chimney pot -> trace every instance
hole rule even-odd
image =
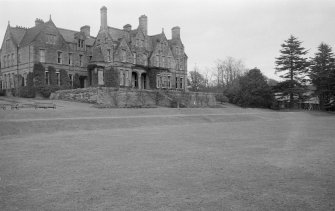
[[[35,26],[37,26],[44,23],[44,21],[42,19],[36,18],[35,22]]]
[[[101,20],[101,29],[107,29],[107,9],[104,5],[103,8],[102,6],[100,10]]]
[[[86,37],[89,37],[90,35],[90,26],[86,25],[84,27],[83,25],[80,29],[80,31],[84,33]]]
[[[147,16],[145,15],[143,15],[139,17],[139,26],[145,35],[147,35],[147,27],[148,29],[147,25],[148,27]]]
[[[176,26],[172,28],[172,39],[180,39],[180,27],[178,26]]]
[[[129,24],[127,24],[123,26],[124,31],[130,32],[132,28],[133,27]]]

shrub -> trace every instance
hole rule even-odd
[[[159,105],[159,102],[164,99],[164,95],[161,90],[156,90],[154,94],[154,98],[156,106],[157,105]]]
[[[41,86],[36,88],[40,91],[39,92],[43,97],[48,98],[50,97],[51,93],[56,91],[60,89],[60,87],[58,86],[52,85],[49,85],[45,86]]]
[[[44,85],[45,83],[45,69],[41,63],[35,63],[33,69],[33,73],[34,83],[35,87],[40,87]]]
[[[225,103],[229,101],[229,100],[223,93],[219,93],[215,95],[216,102],[217,101],[221,103]]]

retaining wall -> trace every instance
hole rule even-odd
[[[143,106],[147,106],[184,107],[207,107],[216,105],[215,94],[213,93],[190,92],[186,92],[167,90],[149,90],[127,89],[119,89],[107,87],[90,87],[90,88],[63,90],[56,91],[56,92],[51,94],[50,99],[55,99],[81,102],[98,104],[103,105],[107,105],[113,107],[124,107]]]

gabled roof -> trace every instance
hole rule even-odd
[[[57,28],[61,35],[62,35],[66,42],[71,43],[76,43],[75,36],[76,33],[80,33],[80,31],[76,31],[62,28]],[[92,36],[88,36],[90,37],[87,37],[85,43],[86,41],[86,45],[93,46],[95,39],[96,38]]]
[[[70,42],[73,43],[75,42],[74,37],[76,36],[74,36],[77,32],[77,31],[66,29],[61,28],[57,28],[61,35],[62,35],[66,42]]]
[[[23,46],[27,45],[34,41],[38,34],[46,28],[47,24],[51,23],[50,22],[49,20],[48,22],[39,24],[39,25],[27,29],[25,34],[22,39],[20,45]]]
[[[124,32],[123,30],[108,26],[108,32],[114,41],[120,40],[119,39],[124,37]]]
[[[152,50],[153,52],[157,44],[158,43],[162,40],[161,39],[162,34],[159,34],[155,35],[148,36],[149,38],[150,45],[152,48]]]
[[[91,61],[92,62],[105,62],[104,56],[103,55],[102,50],[100,46],[97,46],[93,48],[93,55]]]
[[[22,27],[11,27],[9,28],[12,38],[13,38],[13,42],[17,45],[20,43],[22,39],[25,34],[27,29]]]
[[[120,39],[119,40],[117,43],[117,45],[115,49],[117,50],[115,51],[117,51],[124,41],[125,45],[126,47],[127,45],[127,47],[131,52],[131,49],[125,37]]]
[[[34,41],[38,34],[44,30],[47,26],[51,24],[56,27],[59,32],[63,37],[66,42],[72,43],[76,43],[75,36],[73,36],[77,33],[81,33],[79,31],[69,30],[70,29],[57,28],[52,21],[53,20],[49,20],[49,21],[30,28],[25,28],[17,27],[15,28],[11,27],[11,33],[16,41],[22,46],[28,45],[29,44]],[[95,38],[91,36],[89,36],[86,40],[86,45],[92,46],[95,40]]]

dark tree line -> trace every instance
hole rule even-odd
[[[283,95],[289,95],[290,101],[290,107],[292,108],[296,102],[304,100],[307,86],[312,84],[317,88],[315,93],[319,100],[321,109],[325,109],[335,98],[335,62],[334,55],[330,46],[324,43],[319,44],[318,50],[312,58],[308,59],[305,55],[309,52],[305,48],[301,46],[302,42],[292,35],[291,35],[288,40],[285,40],[280,51],[281,55],[276,58],[276,73],[279,73],[284,80],[276,85],[276,91],[281,93]]]
[[[190,91],[202,91],[217,92],[217,101],[222,102],[228,101],[235,104],[239,105],[243,107],[257,107],[270,108],[272,104],[273,100],[273,94],[271,88],[268,83],[268,79],[262,74],[260,70],[256,68],[246,71],[239,61],[236,63],[234,59],[229,58],[224,62],[222,66],[218,66],[217,73],[218,73],[212,82],[209,82],[207,78],[199,72],[196,67],[193,71],[189,71],[189,87]],[[271,81],[274,83],[274,80]]]
[[[311,60],[309,72],[309,76],[312,82],[316,87],[316,93],[319,98],[321,109],[325,109],[330,102],[335,99],[335,62],[334,55],[330,46],[326,44],[322,43],[318,46],[318,51],[315,55]]]
[[[289,97],[289,104],[292,109],[297,102],[302,102],[309,97],[306,93],[311,85],[314,85],[316,89],[314,95],[318,97],[321,109],[326,109],[334,104],[335,98],[335,58],[331,47],[324,43],[320,44],[313,58],[307,58],[308,51],[302,46],[302,42],[297,38],[292,35],[281,45],[280,54],[275,61],[275,68],[276,72],[283,80],[279,82],[272,79],[267,79],[257,68],[247,71],[242,61],[229,57],[224,60],[218,60],[211,75],[207,73],[201,74],[196,66],[192,72],[190,70],[188,81],[190,91],[217,92],[219,97],[226,96],[229,100],[229,102],[250,107],[267,107],[271,106],[271,102],[275,102],[274,93]]]

